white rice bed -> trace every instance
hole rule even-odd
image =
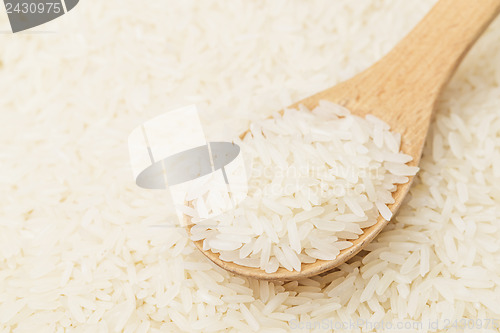
[[[434,1],[339,1],[269,2],[209,1],[126,2],[114,1],[81,1],[69,14],[41,28],[56,33],[0,34],[0,92],[0,198],[0,332],[299,332],[325,319],[332,325],[354,324],[344,332],[380,332],[384,330],[355,324],[383,322],[410,328],[399,332],[443,332],[445,323],[475,320],[470,331],[498,332],[492,320],[500,318],[500,209],[500,140],[500,21],[496,21],[474,47],[441,97],[415,182],[399,213],[366,251],[331,273],[296,282],[263,282],[234,276],[211,265],[187,238],[168,203],[168,192],[139,189],[134,183],[128,163],[127,138],[132,128],[168,109],[192,103],[200,104],[209,141],[228,141],[246,129],[251,121],[263,119],[295,101],[340,82],[367,67],[388,51],[428,11]],[[7,24],[7,16],[0,14],[0,24]],[[461,330],[450,326],[449,332]]]

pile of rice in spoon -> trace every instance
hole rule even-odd
[[[375,225],[380,214],[386,220],[391,220],[392,214],[387,205],[395,202],[392,195],[398,184],[404,184],[418,171],[418,167],[405,165],[413,158],[400,152],[401,135],[390,131],[390,126],[376,117],[368,115],[364,118],[351,114],[346,108],[322,100],[319,105],[311,111],[301,105],[301,110],[287,109],[281,114],[277,113],[273,117],[251,124],[250,129],[238,144],[247,163],[248,185],[248,196],[232,210],[203,223],[195,224],[190,230],[192,240],[203,240],[203,248],[219,254],[219,259],[250,267],[258,267],[268,273],[274,273],[280,267],[300,272],[302,263],[312,263],[318,259],[327,260],[335,259],[342,249],[348,248],[363,233],[363,229]]]

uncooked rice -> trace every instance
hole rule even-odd
[[[238,277],[214,266],[191,243],[168,202],[168,191],[143,190],[135,185],[128,162],[127,137],[133,128],[167,110],[196,102],[201,107],[208,141],[230,141],[255,121],[354,75],[375,62],[396,44],[430,9],[434,0],[412,1],[387,0],[373,1],[127,1],[82,1],[68,14],[36,29],[55,33],[1,34],[0,188],[0,331],[10,332],[290,332],[327,332],[331,329],[305,329],[320,322],[341,332],[382,332],[374,323],[394,324],[392,332],[437,332],[462,319],[471,324],[469,331],[497,332],[500,315],[500,186],[500,20],[495,21],[471,51],[440,98],[416,179],[399,213],[367,249],[333,272],[300,281],[267,282]],[[8,24],[5,12],[0,10],[0,24]],[[449,332],[462,332],[460,328],[450,327]],[[374,291],[370,281],[379,278]]]
[[[194,214],[191,221],[199,220],[190,230],[192,240],[203,240],[203,249],[218,253],[221,260],[230,261],[244,266],[257,267],[268,273],[273,273],[280,267],[300,272],[302,263],[311,263],[317,260],[334,260],[342,250],[351,247],[364,229],[375,224],[379,215],[388,221],[392,218],[392,213],[386,205],[395,203],[392,194],[397,188],[397,184],[404,184],[418,171],[418,167],[405,165],[413,158],[400,152],[401,135],[397,133],[392,133],[388,124],[370,114],[363,118],[351,114],[349,110],[323,99],[313,111],[302,106],[299,110],[287,109],[269,119],[253,122],[242,140],[236,140],[243,155],[247,160],[249,191],[247,198],[233,209],[210,219],[201,219]],[[190,202],[196,213],[202,204],[203,210],[214,210],[209,206],[214,194],[200,190],[205,194]]]

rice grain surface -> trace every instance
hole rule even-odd
[[[145,190],[135,186],[128,163],[127,138],[131,130],[144,121],[173,108],[198,102],[209,141],[230,141],[255,121],[358,73],[387,53],[430,9],[435,0],[325,1],[89,1],[81,1],[70,13],[37,29],[56,33],[0,34],[0,129],[0,331],[11,332],[245,332],[332,331],[315,328],[314,324],[326,319],[336,332],[383,332],[357,323],[405,323],[412,328],[400,332],[444,332],[446,323],[472,320],[470,331],[497,332],[500,315],[500,187],[500,21],[495,21],[472,49],[440,99],[417,177],[401,210],[367,250],[332,272],[306,280],[281,283],[262,282],[235,276],[212,265],[188,239],[168,201],[167,192]],[[0,25],[7,31],[7,16],[0,10]],[[307,225],[297,231],[299,236],[311,227]],[[437,321],[437,329],[428,326]]]

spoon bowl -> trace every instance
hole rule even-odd
[[[291,105],[290,108],[297,108],[301,103],[311,110],[318,105],[320,100],[327,100],[346,107],[354,114],[363,117],[369,114],[376,116],[391,126],[391,131],[401,134],[401,151],[414,157],[407,165],[415,166],[419,163],[432,115],[438,96],[453,74],[467,52],[500,11],[500,0],[440,0],[416,27],[384,57],[372,66],[354,77],[348,80]],[[201,252],[220,267],[236,274],[264,280],[298,280],[319,274],[337,267],[355,255],[374,239],[389,222],[379,215],[376,224],[364,229],[360,237],[352,241],[352,246],[341,251],[334,260],[318,260],[313,263],[302,263],[300,272],[287,270],[281,266],[275,273],[267,273],[262,269],[243,266],[219,259],[219,255],[203,248],[203,240],[193,242]],[[393,192],[394,204],[388,206],[394,216],[412,184],[413,176],[408,183],[398,185],[397,190]],[[189,231],[192,225],[189,217],[185,216],[185,224]]]

